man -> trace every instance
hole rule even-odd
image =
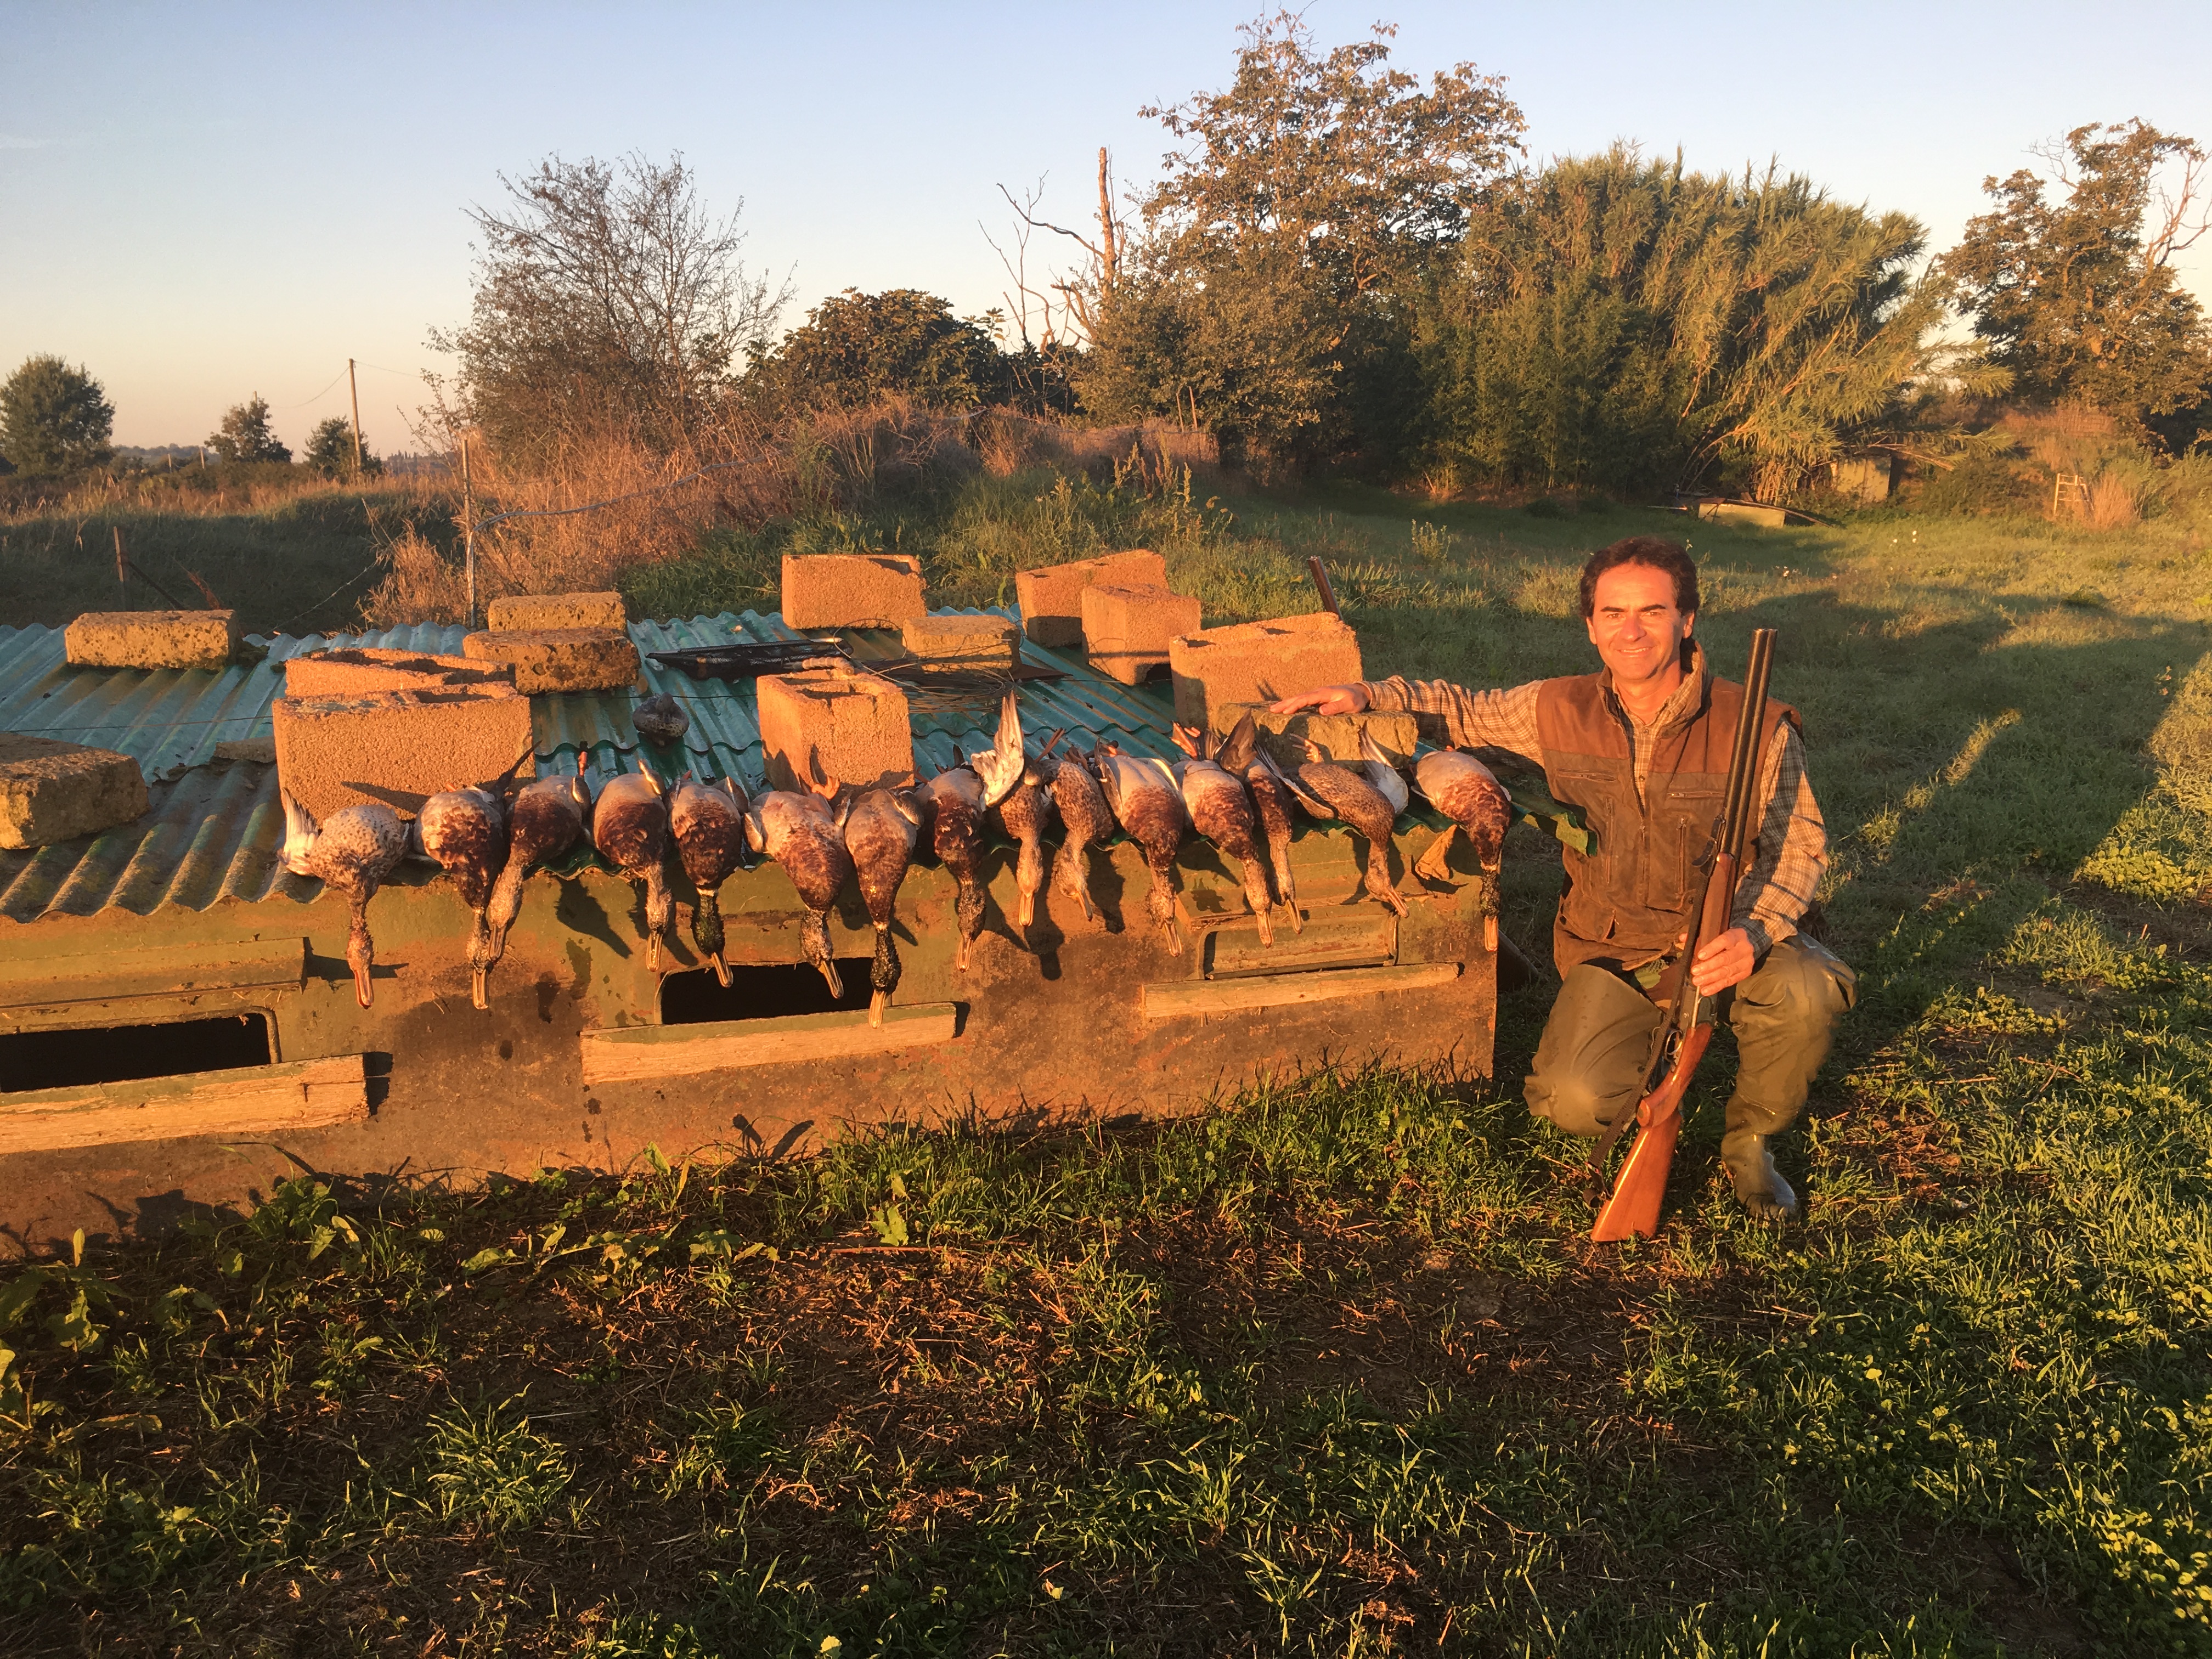
[[[1692,635],[1699,601],[1696,567],[1677,543],[1636,536],[1593,553],[1581,574],[1581,611],[1603,672],[1478,693],[1443,682],[1411,684],[1400,678],[1311,691],[1276,702],[1276,712],[1410,711],[1441,717],[1454,746],[1501,750],[1542,768],[1554,798],[1580,808],[1595,840],[1590,854],[1565,853],[1566,879],[1554,927],[1554,957],[1563,981],[1525,1086],[1529,1109],[1571,1133],[1592,1137],[1636,1106],[1651,1036],[1665,1015],[1648,994],[1695,924],[1699,868],[1719,817],[1742,687],[1712,676]],[[1723,1155],[1737,1196],[1759,1219],[1775,1224],[1796,1215],[1796,1198],[1773,1164],[1770,1142],[1796,1119],[1856,987],[1853,970],[1797,929],[1827,862],[1825,826],[1808,781],[1796,711],[1770,699],[1763,714],[1751,846],[1727,930],[1697,952],[1689,972],[1701,994],[1723,999],[1741,1057],[1735,1089],[1727,1108]]]

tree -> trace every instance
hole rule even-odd
[[[822,302],[772,350],[755,349],[746,378],[754,393],[785,408],[856,408],[894,394],[933,406],[964,408],[1006,401],[1014,390],[1009,360],[994,337],[995,312],[981,319],[957,318],[944,298],[908,289],[869,295],[848,289]]]
[[[2132,120],[2122,125],[2080,126],[2042,153],[2061,193],[2053,200],[2046,179],[2030,169],[1984,180],[1995,209],[1970,221],[1960,243],[1940,261],[1991,362],[2012,372],[2014,392],[2036,399],[2077,399],[2124,419],[2147,423],[2197,404],[2212,388],[2212,351],[2200,305],[2177,281],[2172,261],[2203,234],[2208,226],[2207,155],[2195,142]],[[2160,171],[2178,174],[2170,192],[2158,190]]]
[[[320,422],[310,434],[304,456],[306,464],[325,477],[351,477],[356,475],[355,434],[351,422],[343,416],[333,416]],[[361,449],[360,473],[368,476],[380,475],[384,464],[369,451],[364,441]]]
[[[0,448],[15,467],[29,475],[54,475],[104,464],[113,455],[110,442],[114,411],[100,384],[82,366],[72,370],[58,356],[47,354],[30,356],[0,386]]]
[[[500,177],[509,199],[503,210],[476,207],[469,215],[482,236],[471,321],[461,329],[432,331],[431,346],[459,356],[456,416],[480,425],[502,455],[540,460],[587,434],[614,433],[666,453],[690,452],[717,423],[736,361],[746,347],[764,343],[788,294],[747,275],[738,256],[743,240],[735,214],[716,219],[699,204],[692,175],[679,155],[660,165],[633,154],[617,165],[550,158],[518,180]]]
[[[1746,471],[1762,497],[1784,495],[1868,424],[1891,412],[1923,362],[1922,338],[1942,312],[1937,290],[1911,283],[1925,234],[1911,218],[1836,204],[1800,176],[1707,177],[1643,159],[1625,145],[1596,157],[1562,160],[1505,192],[1467,240],[1459,269],[1427,311],[1421,333],[1437,404],[1439,455],[1498,481],[1635,490],[1695,486],[1723,466]]]
[[[1091,362],[1082,390],[1100,413],[1170,416],[1217,429],[1228,452],[1261,453],[1300,465],[1348,447],[1385,447],[1395,436],[1360,415],[1403,400],[1373,395],[1376,383],[1404,379],[1410,301],[1435,261],[1460,240],[1519,149],[1523,118],[1493,77],[1465,63],[1433,76],[1428,88],[1388,64],[1392,27],[1378,25],[1369,40],[1323,52],[1296,15],[1246,27],[1231,88],[1144,112],[1185,145],[1164,158],[1165,177],[1142,204],[1143,233],[1097,283]]]
[[[270,426],[270,406],[257,392],[246,402],[227,410],[219,428],[206,439],[206,447],[225,462],[265,462],[289,463],[292,459],[292,450],[276,440]]]

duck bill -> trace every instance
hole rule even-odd
[[[488,990],[488,967],[479,964],[473,968],[471,980],[471,1004],[477,1011],[489,1010]]]
[[[887,990],[878,988],[872,994],[869,1008],[869,1024],[872,1027],[879,1027],[883,1024],[884,1014],[890,1003],[890,994]]]
[[[356,958],[351,964],[358,1006],[365,1010],[373,1006],[373,988],[371,981],[371,963],[366,959]]]
[[[833,960],[825,957],[817,965],[833,999],[842,999],[842,981]]]
[[[723,988],[728,988],[732,983],[732,977],[728,968],[720,952],[710,953],[708,961],[715,974],[720,986]]]

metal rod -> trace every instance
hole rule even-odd
[[[1310,570],[1319,591],[1324,610],[1332,614],[1340,614],[1337,599],[1323,562],[1318,556],[1310,556],[1308,561]]]

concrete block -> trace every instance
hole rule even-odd
[[[465,636],[464,654],[473,661],[511,664],[517,690],[526,694],[617,690],[635,686],[641,670],[639,652],[625,631],[617,628],[579,628],[550,629],[479,631]]]
[[[138,762],[129,756],[33,735],[0,732],[0,848],[19,849],[45,846],[131,822],[147,811],[150,799]]]
[[[234,611],[228,610],[83,613],[66,627],[64,638],[66,659],[73,666],[159,669],[220,668],[228,665],[240,640]]]
[[[1090,665],[1127,684],[1139,684],[1168,664],[1170,640],[1199,629],[1201,611],[1198,598],[1174,593],[1162,585],[1100,581],[1082,589],[1079,595],[1085,647]]]
[[[1193,726],[1220,725],[1213,712],[1233,703],[1270,702],[1297,692],[1364,678],[1356,633],[1335,614],[1325,611],[1216,628],[1178,637],[1170,643],[1170,654],[1176,721]]]
[[[497,631],[628,628],[625,604],[617,592],[506,596],[489,601],[486,610],[486,628]]]
[[[1018,665],[1021,624],[1006,617],[988,615],[933,615],[908,621],[902,627],[902,641],[906,653],[919,661],[941,667],[1009,672]]]
[[[833,667],[758,678],[758,718],[769,781],[777,789],[799,789],[816,774],[860,787],[913,782],[914,767],[910,718],[906,696],[897,686],[877,676]]]
[[[1346,715],[1322,715],[1308,711],[1292,714],[1273,714],[1266,703],[1225,703],[1212,710],[1216,731],[1225,735],[1247,712],[1253,715],[1261,746],[1279,766],[1295,765],[1306,758],[1300,739],[1310,739],[1328,759],[1355,764],[1363,759],[1361,736],[1364,731],[1395,763],[1410,764],[1419,738],[1418,716],[1407,712],[1370,712]]]
[[[781,611],[786,625],[796,629],[898,626],[927,615],[920,559],[913,555],[841,555],[784,556],[781,566]]]
[[[1130,550],[1088,560],[1020,571],[1016,574],[1017,596],[1028,639],[1041,646],[1066,648],[1081,646],[1084,641],[1080,595],[1085,588],[1101,581],[1130,585],[1166,586],[1167,579],[1164,558],[1152,550]]]
[[[411,816],[431,793],[513,777],[531,768],[534,738],[528,696],[504,684],[444,690],[370,693],[349,697],[276,699],[270,704],[280,784],[320,820],[344,807],[375,799]]]
[[[433,690],[490,684],[514,685],[514,672],[510,665],[396,649],[347,647],[297,655],[283,662],[287,695],[295,697],[343,697],[383,691]]]

